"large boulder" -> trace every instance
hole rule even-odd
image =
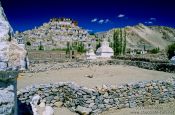
[[[91,110],[93,109],[80,106],[77,106],[76,111],[77,112],[81,115],[88,115],[93,111]]]
[[[5,41],[10,41],[10,40],[12,36],[13,31],[7,19],[3,9],[1,5],[1,1],[0,4],[0,42]]]
[[[19,46],[16,40],[13,36],[13,31],[6,17],[0,1],[0,71],[9,69],[9,68],[14,70],[15,69],[25,69],[27,65],[26,59],[27,55],[27,53],[25,49]]]

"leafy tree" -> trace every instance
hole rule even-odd
[[[123,46],[123,52],[121,53],[125,54],[126,50],[126,31],[124,31],[124,39],[123,43],[124,41]]]
[[[101,45],[99,41],[96,46],[96,50],[101,47]]]
[[[71,49],[70,42],[67,42],[66,54],[67,53],[69,53]]]
[[[122,29],[120,29],[120,39],[119,43],[120,42],[119,46],[119,50],[120,56],[122,54],[123,50],[123,36]]]
[[[116,56],[117,55],[121,55],[125,54],[126,46],[126,34],[125,32],[123,36],[123,32],[122,29],[118,29],[116,30],[115,31],[113,37],[113,45],[114,55]]]
[[[117,30],[119,29],[115,30],[113,37],[113,43],[114,41],[113,46],[114,54],[115,56],[120,54],[120,50],[119,52],[120,48],[119,37],[119,30]]]
[[[38,50],[44,50],[44,47],[40,41],[40,44],[38,48]]]
[[[38,49],[39,50],[44,50],[44,46],[42,45],[40,45]]]
[[[31,46],[31,44],[28,40],[26,43],[26,45]]]
[[[171,59],[175,54],[175,43],[174,43],[170,45],[169,45],[167,49],[167,54],[169,59]]]
[[[152,54],[156,54],[159,53],[160,50],[159,47],[157,48],[155,48],[150,51]]]
[[[81,42],[78,46],[77,50],[78,52],[83,53],[85,52],[85,48],[83,43]]]

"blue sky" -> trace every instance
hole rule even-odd
[[[72,18],[78,21],[80,26],[91,31],[97,32],[101,31],[105,31],[111,29],[111,28],[129,26],[135,25],[139,23],[143,23],[146,25],[161,25],[166,26],[175,27],[175,0],[1,0],[3,6],[8,19],[10,23],[15,31],[17,30],[22,31],[34,28],[36,26],[40,26],[43,22],[48,22],[50,18],[57,17],[63,17]]]

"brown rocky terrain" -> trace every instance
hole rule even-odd
[[[126,45],[127,49],[144,49],[144,46],[146,50],[156,48],[164,49],[170,44],[174,42],[175,42],[175,29],[173,28],[166,27],[162,26],[146,26],[142,24],[139,24],[135,26],[128,26],[124,28],[121,29],[126,31]],[[102,39],[106,39],[110,41],[114,40],[113,39],[113,34],[115,29],[113,29],[106,32],[96,33],[97,37]]]

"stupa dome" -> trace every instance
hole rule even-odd
[[[104,40],[101,44],[101,47],[97,49],[96,54],[101,57],[109,57],[113,56],[114,52],[112,48],[110,47],[109,46],[109,42],[105,41]]]
[[[96,59],[96,56],[93,50],[94,49],[90,49],[90,50],[86,52],[86,59],[91,60]]]

